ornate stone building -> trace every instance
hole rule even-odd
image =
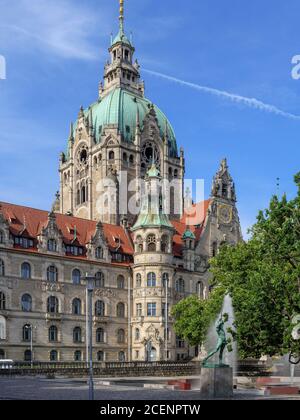
[[[81,108],[76,123],[71,125],[66,153],[60,155],[60,191],[50,212],[0,202],[0,359],[52,361],[80,361],[86,358],[86,296],[84,280],[85,273],[95,275],[95,288],[93,300],[93,359],[99,361],[176,360],[197,356],[197,349],[192,349],[174,333],[170,309],[172,305],[190,294],[196,294],[204,300],[209,294],[209,258],[215,255],[223,243],[235,244],[242,239],[236,203],[235,187],[224,159],[214,179],[210,199],[193,205],[187,195],[183,200],[185,164],[183,148],[179,153],[174,132],[170,123],[161,110],[145,97],[144,84],[140,79],[140,66],[134,58],[135,49],[123,31],[123,1],[121,0],[120,31],[109,48],[110,60],[105,64],[104,83],[100,83],[98,100],[87,109]],[[172,188],[167,190],[161,180],[170,181]],[[138,214],[130,211],[133,202]]]

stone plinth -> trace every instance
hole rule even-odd
[[[202,367],[201,370],[200,385],[200,389],[201,397],[209,399],[222,398],[229,398],[233,397],[233,369],[229,367],[218,367],[208,368]]]

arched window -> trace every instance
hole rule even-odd
[[[77,189],[76,200],[77,205],[80,205],[81,199],[80,189]]]
[[[49,239],[47,243],[47,248],[49,252],[56,252],[57,250],[57,243],[55,239]]]
[[[30,324],[27,324],[23,326],[23,330],[22,337],[24,342],[29,342],[31,341],[32,327]]]
[[[203,299],[204,295],[204,286],[202,281],[199,281],[196,286],[196,292],[199,298]]]
[[[0,276],[5,276],[5,266],[3,260],[0,260]]]
[[[117,288],[120,289],[124,289],[125,287],[125,280],[124,276],[120,275],[119,275],[117,279]]]
[[[104,360],[104,352],[102,351],[98,351],[97,354],[97,361],[99,362],[103,362]]]
[[[163,287],[165,288],[169,287],[169,274],[167,273],[163,273],[162,279]]]
[[[6,308],[6,297],[4,293],[2,292],[0,292],[0,310],[5,310]]]
[[[115,155],[113,151],[110,151],[109,154],[109,160],[111,160],[111,161],[115,159]]]
[[[95,286],[98,288],[104,288],[105,286],[105,281],[104,274],[100,271],[96,273],[95,280],[96,278],[95,282]]]
[[[128,161],[128,155],[125,153],[123,153],[123,159],[124,163],[127,163]]]
[[[161,251],[165,253],[169,252],[169,237],[167,235],[163,235],[161,239]]]
[[[54,266],[49,266],[47,270],[47,281],[53,283],[54,283],[58,281],[58,271],[56,267]]]
[[[185,291],[185,283],[183,279],[181,278],[176,280],[176,286],[175,284],[176,291],[180,293],[184,293]]]
[[[31,350],[26,350],[24,353],[24,361],[27,362],[31,362],[32,358]]]
[[[50,326],[49,330],[48,334],[49,332],[49,342],[57,342],[58,340],[58,330],[56,326]]]
[[[4,234],[2,230],[0,230],[0,244],[3,244],[4,242]]]
[[[75,315],[81,315],[82,310],[81,309],[82,305],[81,304],[81,300],[79,298],[75,298],[72,302],[72,314]]]
[[[5,360],[5,353],[3,349],[0,349],[0,360]]]
[[[82,341],[82,332],[80,327],[75,327],[73,331],[73,342],[76,343],[81,343]]]
[[[121,344],[125,343],[125,331],[123,329],[119,329],[117,335],[117,340],[119,344]]]
[[[31,267],[29,263],[26,262],[22,264],[21,269],[21,278],[26,280],[31,278]]]
[[[142,281],[142,277],[140,273],[139,272],[136,276],[136,287],[139,288],[141,287]]]
[[[100,317],[104,317],[105,315],[105,303],[102,301],[97,301],[95,304],[95,316]]]
[[[178,171],[176,168],[174,171],[174,178],[178,178]]]
[[[105,341],[105,333],[103,328],[98,328],[96,332],[96,342],[99,343],[104,343]]]
[[[117,317],[120,318],[124,318],[125,316],[125,307],[124,303],[118,303],[117,308]]]
[[[76,269],[74,269],[72,273],[72,283],[75,285],[80,285],[81,279],[81,274],[80,270]]]
[[[96,259],[103,259],[104,255],[103,249],[100,245],[98,248],[97,246],[95,253]]]
[[[138,341],[140,340],[140,331],[137,327],[135,330],[135,340]]]
[[[32,298],[29,294],[25,294],[22,296],[21,303],[22,311],[25,312],[31,312],[32,310]]]
[[[136,240],[136,252],[141,253],[143,252],[143,248],[144,248],[143,244],[143,240],[141,236],[138,236]]]
[[[132,155],[131,154],[129,158],[129,162],[132,166],[134,163],[134,156]]]
[[[155,235],[149,235],[147,239],[147,248],[148,252],[155,252],[156,250],[156,239]]]
[[[152,272],[150,273],[148,273],[147,278],[147,287],[156,287],[156,274]]]
[[[50,357],[49,355],[50,362],[57,362],[58,360],[58,352],[55,350],[51,350],[50,353]]]
[[[0,316],[0,340],[6,340],[6,319],[2,316]]]
[[[54,296],[50,296],[47,301],[47,312],[51,314],[55,314],[59,313],[59,303],[58,299]]]
[[[84,186],[82,186],[81,191],[81,202],[84,203],[86,202],[86,187]]]
[[[82,360],[82,352],[79,350],[78,350],[74,352],[74,361],[77,362],[81,362]]]

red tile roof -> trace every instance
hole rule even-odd
[[[0,202],[0,211],[9,223],[11,233],[16,236],[21,235],[34,239],[40,234],[43,228],[47,226],[48,222],[48,212],[27,207]],[[182,257],[182,237],[187,227],[195,234],[197,242],[199,240],[203,230],[203,226],[206,218],[208,208],[210,204],[210,200],[193,205],[191,211],[185,213],[180,221],[171,221],[175,229],[173,251],[175,256]],[[66,244],[73,244],[84,247],[88,244],[94,234],[95,234],[97,222],[93,221],[60,214],[56,214],[56,222],[58,227],[61,231]],[[120,252],[124,254],[133,255],[134,251],[132,240],[123,227],[107,224],[103,224],[104,235],[111,251],[116,250],[120,244]],[[75,232],[76,230],[76,242],[74,242]]]
[[[11,233],[16,236],[24,233],[24,235],[34,239],[39,235],[48,222],[48,212],[21,206],[5,203],[0,203],[1,211],[6,219],[9,223]],[[64,241],[67,245],[73,243],[74,237],[74,231],[76,228],[76,234],[77,240],[75,244],[84,247],[90,240],[95,233],[97,222],[60,214],[56,214],[56,222],[58,227],[61,231],[64,238]],[[116,250],[120,242],[120,252],[131,255],[134,252],[132,243],[125,230],[120,226],[111,225],[107,224],[103,224],[104,234],[111,250]]]

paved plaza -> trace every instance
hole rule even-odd
[[[51,380],[42,378],[28,378],[0,378],[0,400],[88,400],[88,387],[85,380],[81,379],[55,379]],[[175,391],[167,389],[144,389],[143,384],[136,380],[132,382],[126,382],[109,385],[99,385],[96,380],[95,391],[95,399],[99,401],[108,400],[132,401],[139,400],[158,401],[162,400],[191,401],[200,399],[199,391]],[[236,390],[234,399],[240,400],[265,399],[272,399],[265,397],[256,390]],[[300,397],[276,397],[276,399],[300,399]]]

